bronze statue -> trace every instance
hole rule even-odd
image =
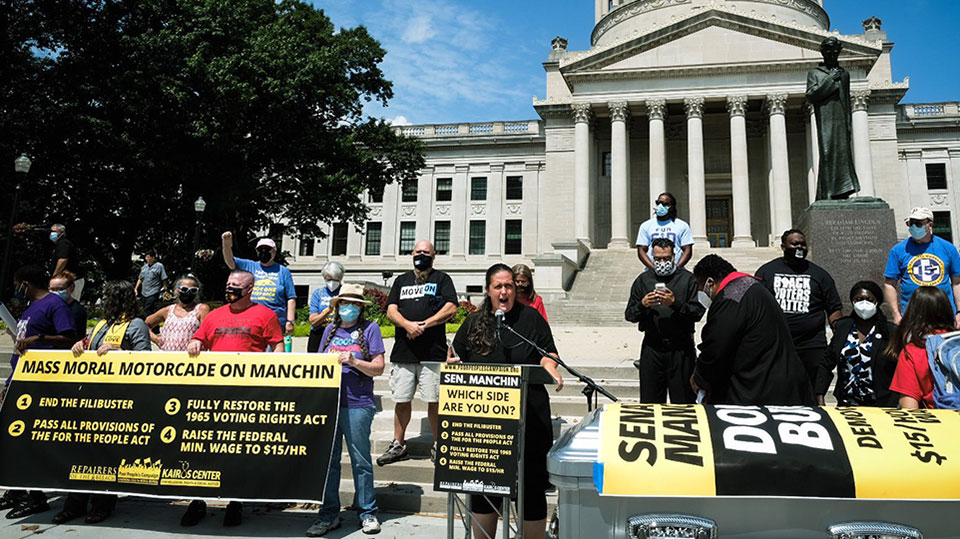
[[[851,140],[852,125],[850,90],[850,74],[837,63],[843,44],[835,37],[828,37],[821,44],[820,48],[824,62],[808,72],[806,98],[814,107],[818,131],[819,165],[816,200],[833,199],[845,199],[861,189],[854,165]]]

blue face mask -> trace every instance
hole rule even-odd
[[[355,322],[359,318],[360,312],[360,307],[356,305],[352,304],[344,304],[338,308],[338,313],[340,317],[344,322],[349,323]]]
[[[926,226],[910,225],[909,230],[910,235],[915,241],[919,241],[924,238],[927,234],[927,230]]]
[[[62,300],[66,301],[69,296],[68,292],[64,290],[61,290],[57,291],[53,291],[52,293],[57,296],[61,298]]]
[[[58,241],[59,237],[59,234],[56,232],[51,232],[49,235],[50,240],[53,242],[54,242]]]
[[[662,217],[666,216],[669,212],[670,210],[669,206],[665,206],[660,204],[657,204],[654,209],[655,209],[655,212],[658,217]]]

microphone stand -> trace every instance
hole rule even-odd
[[[580,381],[585,386],[582,391],[587,400],[588,412],[593,410],[598,404],[598,399],[596,393],[600,393],[613,402],[618,402],[617,398],[604,388],[585,375],[576,370],[568,365],[555,354],[546,351],[534,342],[522,335],[504,321],[501,328],[505,328],[517,337],[527,344],[535,348],[542,357],[547,357],[551,359],[561,366]],[[498,339],[500,339],[500,332],[498,331]]]

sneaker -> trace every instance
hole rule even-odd
[[[207,507],[205,501],[201,500],[193,500],[189,505],[187,509],[181,518],[180,525],[184,527],[189,527],[197,525],[205,516]]]
[[[20,503],[27,495],[24,491],[19,492],[8,490],[4,494],[0,499],[0,510],[8,510],[17,507]]]
[[[436,463],[437,445],[436,441],[432,446],[430,452],[430,459],[432,463]]]
[[[363,533],[372,535],[377,534],[381,531],[381,527],[379,522],[377,518],[373,516],[369,516],[362,519],[361,525],[361,529]]]
[[[242,505],[240,502],[232,501],[228,503],[224,516],[223,523],[223,527],[232,527],[239,526],[242,522]]]
[[[4,516],[8,519],[17,519],[43,512],[49,510],[49,506],[45,498],[41,500],[27,496],[15,507]]]
[[[331,531],[340,527],[341,523],[340,517],[338,516],[332,521],[324,521],[318,518],[313,523],[306,532],[306,537],[322,537]]]
[[[382,466],[399,461],[408,459],[409,457],[406,445],[401,443],[397,440],[393,440],[383,455],[377,458],[377,462],[378,466]]]

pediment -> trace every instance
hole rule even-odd
[[[686,67],[807,63],[818,62],[821,57],[819,50],[820,42],[829,34],[817,29],[769,19],[761,19],[718,9],[710,9],[660,27],[652,28],[647,32],[611,45],[574,54],[561,61],[560,69],[564,76],[591,73],[615,72]],[[844,47],[841,62],[864,62],[873,63],[882,51],[881,45],[848,36],[837,35]]]

